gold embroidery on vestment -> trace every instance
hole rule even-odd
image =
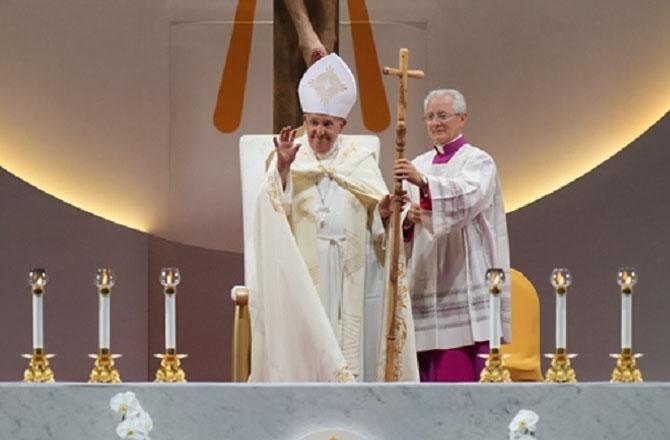
[[[344,276],[348,277],[363,268],[365,264],[365,249],[359,237],[349,231],[345,231],[345,259],[343,267]]]
[[[314,199],[315,198],[310,196],[300,199],[296,206],[296,210],[301,217],[306,219],[309,223],[316,223],[316,216],[311,212],[310,207]]]
[[[355,383],[355,378],[353,374],[346,363],[335,372],[335,378],[338,383]]]
[[[267,192],[271,203],[274,210],[279,213],[284,213],[284,211],[281,200],[281,194],[284,192],[277,178],[270,178]]]
[[[349,143],[351,144],[346,145],[339,154],[338,160],[343,162],[347,160],[356,149],[356,145],[353,143]]]
[[[320,269],[318,264],[308,267],[308,272],[311,278],[313,283],[317,289],[318,290],[320,283]]]

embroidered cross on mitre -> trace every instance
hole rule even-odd
[[[311,80],[309,81],[309,85],[315,90],[316,94],[320,97],[322,104],[327,105],[334,96],[347,90],[347,87],[336,74],[332,66],[328,65],[323,72]]]

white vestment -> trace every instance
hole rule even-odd
[[[380,365],[385,359],[384,318],[384,277],[382,244],[385,232],[377,210],[377,203],[387,191],[373,153],[352,143],[338,142],[330,156],[318,159],[304,137],[295,141],[303,145],[297,155],[284,191],[274,158],[269,165],[265,181],[259,195],[254,224],[256,265],[256,279],[251,287],[250,304],[252,327],[251,381],[331,381],[374,380],[379,377]],[[406,330],[399,345],[401,353],[398,374],[399,380],[418,380],[409,295],[406,288],[399,297],[399,315]]]
[[[503,268],[507,276],[501,299],[502,333],[504,341],[511,341],[510,267],[507,228],[502,196],[494,161],[486,152],[465,143],[446,164],[432,164],[436,153],[433,149],[417,157],[413,163],[428,179],[432,210],[421,210],[421,224],[416,225],[407,251],[410,287],[418,351],[455,348],[489,340],[489,295],[484,274],[490,268]],[[413,185],[408,185],[411,201],[419,203],[419,189]]]

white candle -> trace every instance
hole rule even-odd
[[[44,348],[43,335],[43,294],[36,294],[32,293],[33,330],[33,349],[40,349]]]
[[[622,293],[621,322],[621,349],[629,348],[628,349],[632,348],[632,294],[630,293],[628,294]]]
[[[550,281],[555,290],[556,297],[555,318],[555,338],[556,350],[565,349],[567,344],[566,318],[567,314],[567,292],[568,288],[572,283],[572,276],[570,272],[567,268],[555,268],[550,277]]]
[[[490,334],[489,347],[492,348],[499,349],[500,347],[501,332],[500,319],[500,294],[490,294],[489,309],[490,314],[489,327],[489,336]]]
[[[99,349],[110,349],[110,301],[111,295],[107,294],[99,293]]]
[[[171,294],[165,294],[165,349],[176,349],[176,292]]]
[[[556,296],[556,349],[562,348],[566,348],[566,293],[561,294],[557,293]]]

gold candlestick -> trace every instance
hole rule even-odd
[[[609,355],[617,360],[616,365],[612,373],[610,382],[615,383],[624,383],[643,382],[642,375],[636,364],[636,359],[642,357],[641,353],[634,354],[632,348],[632,301],[633,287],[637,283],[638,279],[636,270],[632,268],[622,268],[618,271],[617,278],[617,282],[620,287],[622,302],[621,325],[621,353]]]
[[[505,359],[510,355],[504,354],[506,355],[501,354],[499,348],[491,348],[489,355],[481,355],[481,357],[486,357],[486,361],[485,366],[480,375],[479,383],[511,383],[511,378],[510,373],[505,364]]]
[[[99,350],[98,355],[92,354],[88,356],[95,359],[94,364],[89,377],[89,383],[121,383],[122,381],[119,373],[115,366],[114,360],[122,356],[119,354],[111,354],[109,349],[103,348]]]
[[[183,369],[182,370],[180,360],[189,356],[185,354],[177,354],[175,349],[166,349],[165,354],[154,354],[155,357],[161,359],[161,363],[160,366],[156,372],[155,382],[160,383],[177,383],[186,382],[186,375]]]
[[[509,370],[505,367],[505,358],[508,356],[500,354],[500,335],[499,331],[500,303],[500,295],[505,279],[505,274],[503,270],[498,268],[492,268],[487,271],[486,276],[490,297],[490,334],[489,339],[490,351],[488,355],[480,356],[487,359],[484,368],[481,372],[479,382],[482,383],[506,383],[511,382],[511,378]]]
[[[48,360],[56,355],[52,354],[45,354],[42,348],[33,349],[33,354],[23,354],[22,357],[30,359],[28,368],[24,372],[24,382],[39,383],[51,383],[55,382],[55,377]]]
[[[556,321],[555,325],[556,339],[556,348],[554,354],[546,354],[544,356],[552,359],[551,364],[545,375],[545,382],[550,383],[573,383],[577,382],[575,372],[571,365],[570,359],[576,357],[576,354],[568,354],[566,349],[567,341],[566,329],[567,301],[567,291],[572,282],[571,274],[569,270],[564,268],[558,268],[553,270],[550,278],[551,283],[554,288],[556,296]]]
[[[636,364],[636,359],[641,357],[644,355],[640,353],[633,354],[631,348],[623,348],[619,354],[610,354],[611,357],[617,359],[616,365],[612,373],[610,383],[639,383],[643,382],[642,374]]]
[[[43,311],[42,302],[48,280],[48,275],[44,269],[34,269],[29,273],[28,282],[31,287],[31,293],[33,297],[33,318],[32,322],[33,328],[33,347],[32,354],[23,354],[22,357],[30,359],[28,368],[24,372],[24,381],[34,383],[51,382],[55,382],[55,377],[48,360],[56,355],[50,354],[46,354],[44,350],[43,331]]]
[[[119,354],[112,354],[110,346],[110,320],[111,296],[112,288],[115,284],[115,276],[111,269],[104,268],[96,270],[95,285],[96,285],[99,297],[99,350],[97,355],[93,354],[89,354],[90,358],[95,359],[89,378],[89,383],[122,383],[121,378],[113,360],[122,356]]]
[[[176,301],[177,287],[181,279],[179,269],[175,268],[162,268],[160,276],[160,283],[164,287],[165,303],[165,354],[154,354],[155,357],[161,359],[161,363],[159,368],[156,373],[155,382],[162,383],[167,383],[186,382],[186,376],[184,370],[182,369],[180,360],[186,358],[187,354],[177,354],[176,347]]]
[[[570,360],[578,355],[574,354],[567,354],[564,348],[557,348],[554,354],[545,354],[545,356],[552,359],[550,366],[545,375],[545,383],[577,383],[575,372],[571,365]]]

